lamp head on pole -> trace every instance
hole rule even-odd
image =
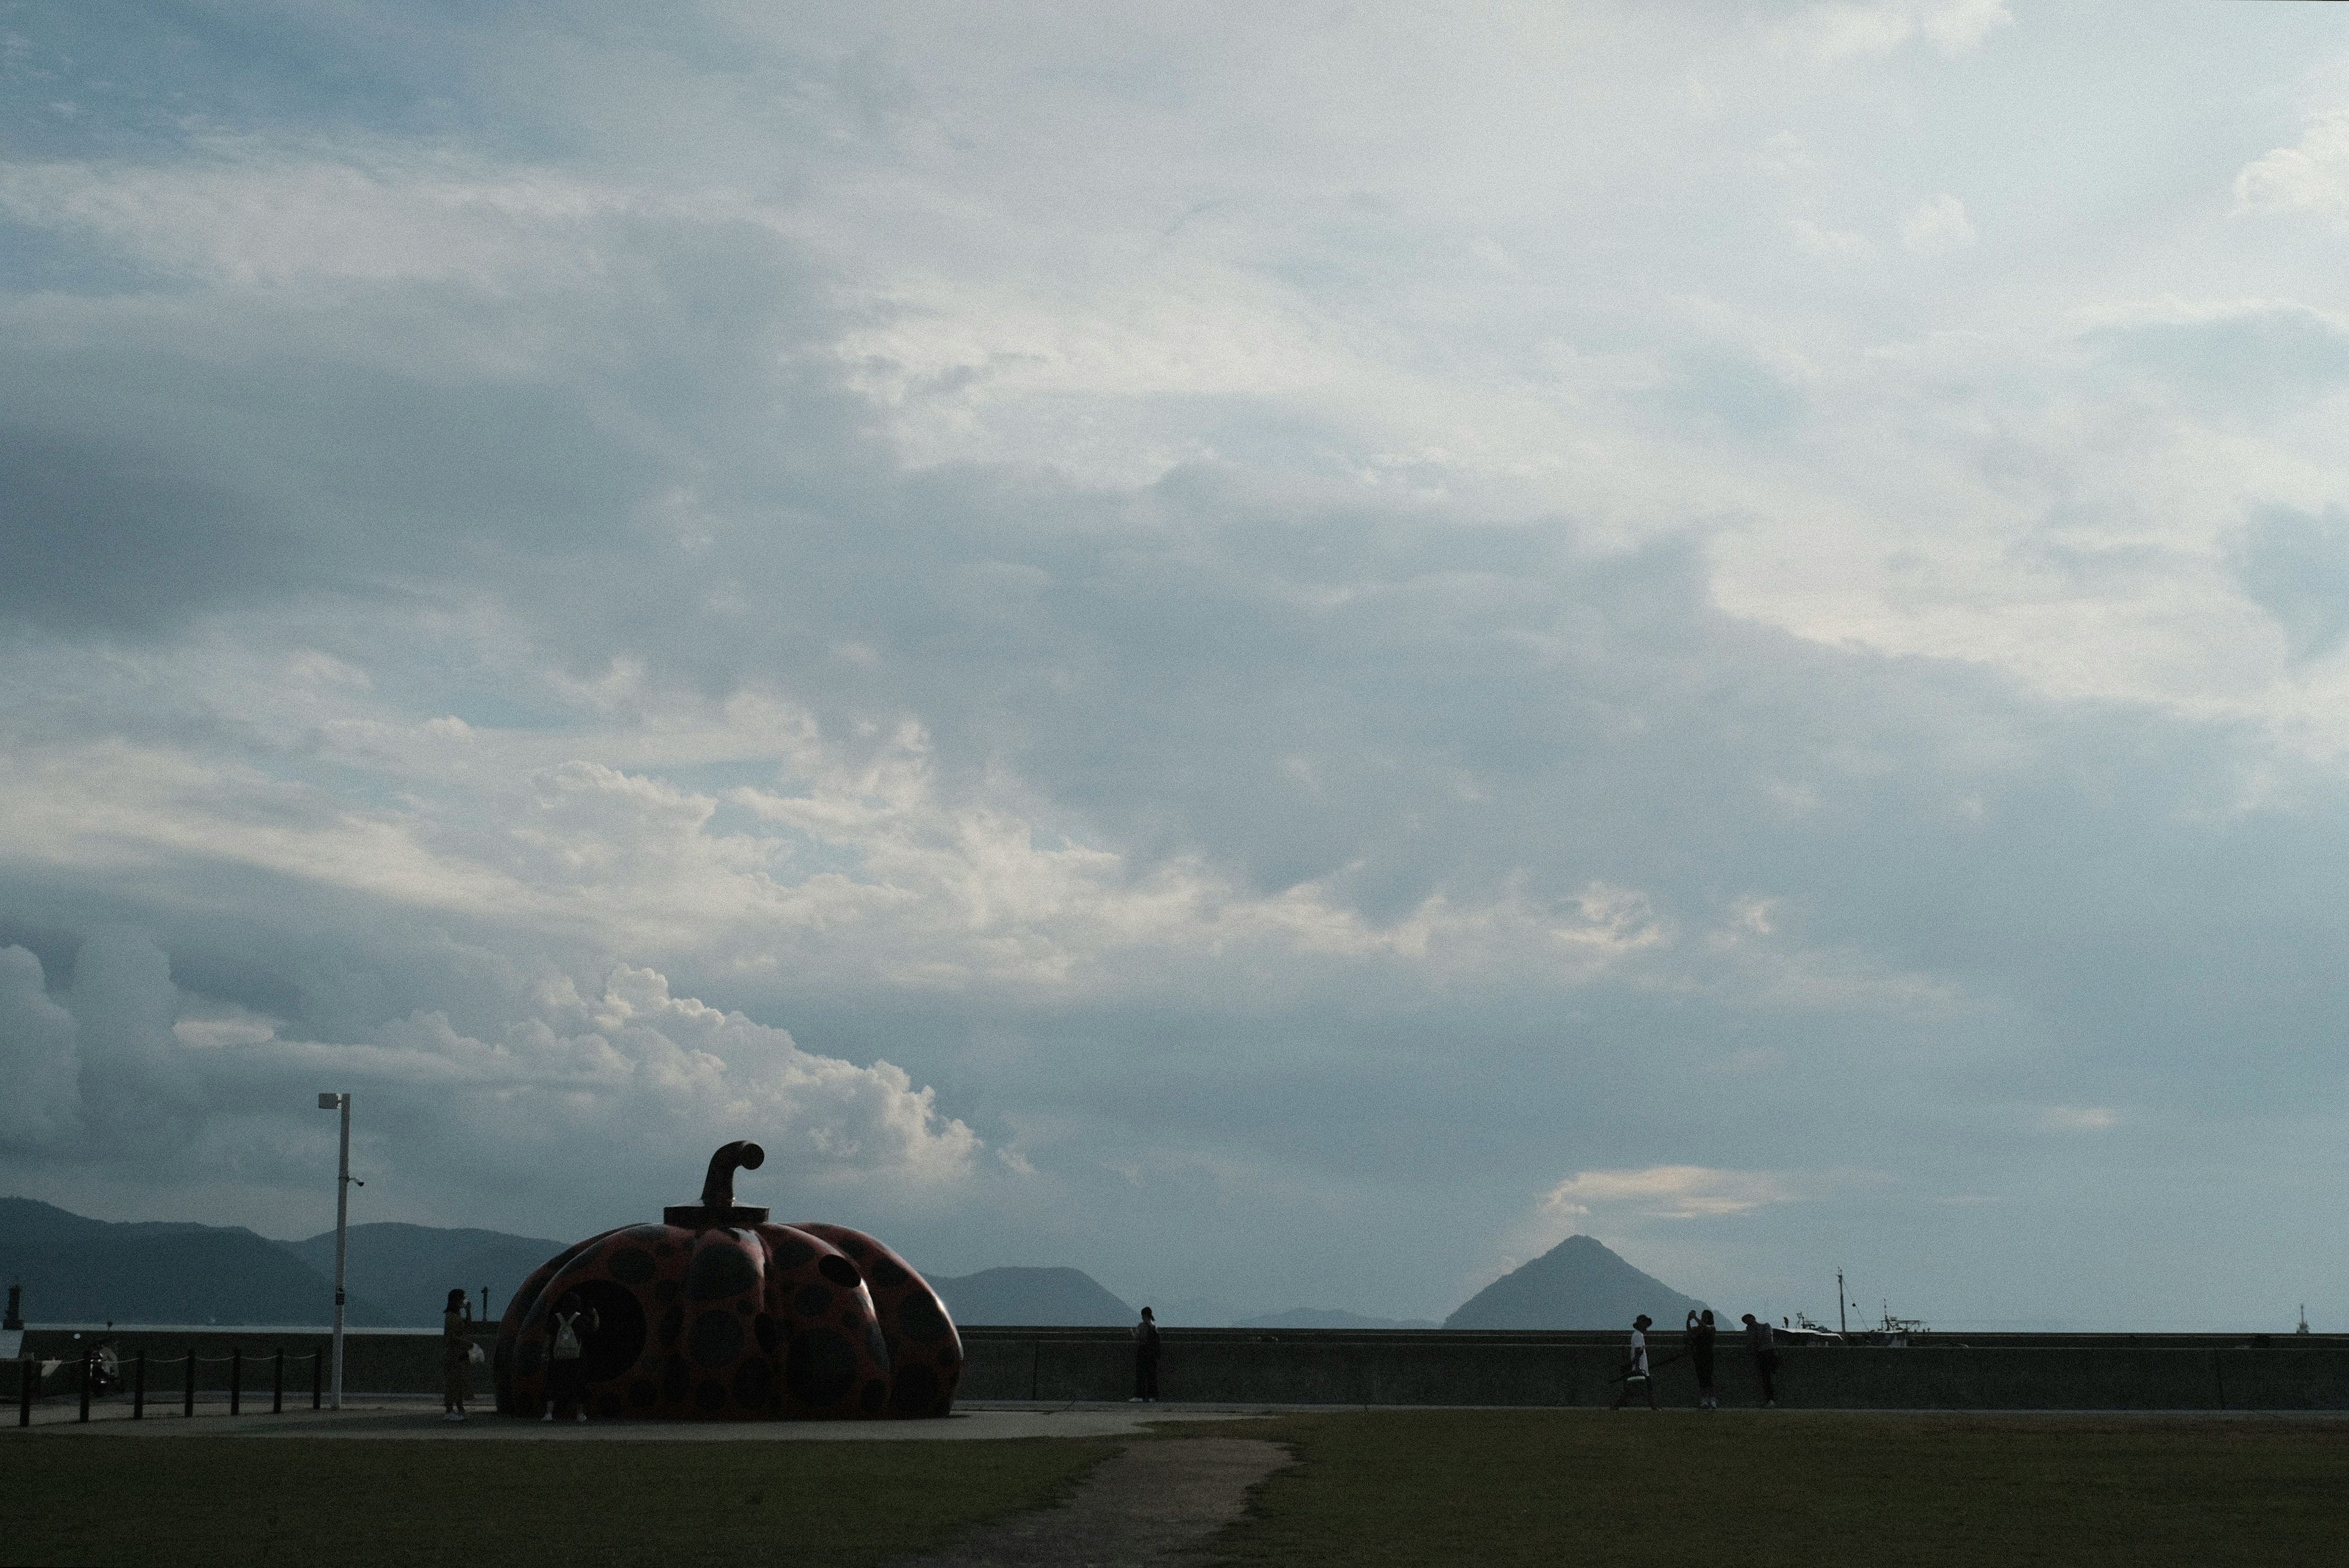
[[[318,1108],[324,1109],[339,1109],[343,1097],[335,1093],[321,1093],[318,1097]]]

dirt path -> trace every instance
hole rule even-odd
[[[990,1525],[943,1553],[896,1560],[890,1568],[1160,1568],[1204,1543],[1216,1530],[1241,1515],[1249,1488],[1294,1461],[1285,1449],[1258,1439],[1164,1439],[1133,1445],[1095,1468],[1067,1503]]]

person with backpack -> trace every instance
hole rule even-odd
[[[1141,1308],[1140,1321],[1132,1332],[1135,1356],[1135,1393],[1128,1402],[1158,1402],[1158,1368],[1160,1354],[1160,1336],[1152,1308],[1146,1305]]]
[[[1714,1363],[1716,1326],[1712,1309],[1706,1308],[1700,1313],[1692,1309],[1687,1315],[1685,1336],[1687,1353],[1693,1366],[1698,1389],[1700,1408],[1718,1408],[1714,1388]]]
[[[1620,1409],[1630,1398],[1634,1381],[1643,1387],[1651,1409],[1659,1409],[1645,1332],[1652,1324],[1652,1318],[1642,1313],[1636,1317],[1630,1333],[1623,1377],[1623,1388],[1612,1408]]]
[[[574,1409],[574,1421],[586,1422],[583,1358],[585,1337],[600,1327],[600,1316],[582,1302],[576,1292],[568,1292],[561,1299],[550,1321],[548,1394],[543,1421],[555,1421],[559,1406]]]
[[[465,1418],[465,1404],[471,1394],[470,1378],[473,1346],[471,1335],[471,1320],[470,1297],[463,1288],[450,1289],[444,1312],[442,1361],[444,1383],[444,1421],[461,1423]]]
[[[1773,1327],[1764,1320],[1758,1320],[1750,1313],[1743,1315],[1755,1369],[1763,1388],[1766,1407],[1775,1408],[1775,1375],[1778,1363]]]

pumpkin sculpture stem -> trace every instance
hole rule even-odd
[[[722,1146],[712,1155],[701,1196],[701,1202],[705,1209],[722,1213],[734,1208],[733,1178],[737,1168],[757,1170],[763,1164],[764,1151],[758,1143],[738,1140]]]

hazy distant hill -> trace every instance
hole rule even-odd
[[[1627,1327],[1636,1315],[1645,1312],[1660,1326],[1679,1329],[1688,1310],[1702,1308],[1706,1304],[1682,1295],[1635,1268],[1594,1238],[1578,1234],[1485,1287],[1449,1316],[1443,1326],[1451,1329],[1568,1329]]]
[[[45,1203],[21,1198],[0,1198],[0,1284],[22,1283],[26,1317],[33,1322],[132,1322],[192,1324],[326,1324],[331,1320],[332,1284],[282,1244],[243,1228],[167,1222],[112,1223],[85,1218]],[[358,1326],[382,1326],[395,1321],[364,1298],[351,1299],[347,1321]]]
[[[1253,1328],[1400,1329],[1433,1329],[1439,1326],[1434,1321],[1423,1319],[1392,1319],[1361,1315],[1340,1309],[1299,1308],[1274,1315],[1236,1321],[1231,1326]]]
[[[958,1277],[926,1276],[957,1324],[1072,1326],[1126,1325],[1137,1320],[1138,1313],[1081,1271],[1072,1268],[998,1267]]]
[[[450,1288],[466,1289],[477,1315],[481,1312],[481,1287],[491,1287],[491,1315],[502,1315],[512,1296],[533,1271],[564,1249],[566,1243],[479,1229],[449,1229],[396,1222],[375,1222],[349,1227],[346,1267],[349,1292],[367,1298],[394,1323],[410,1326],[438,1326]],[[329,1231],[303,1241],[282,1243],[317,1274],[332,1279],[336,1234]]]

